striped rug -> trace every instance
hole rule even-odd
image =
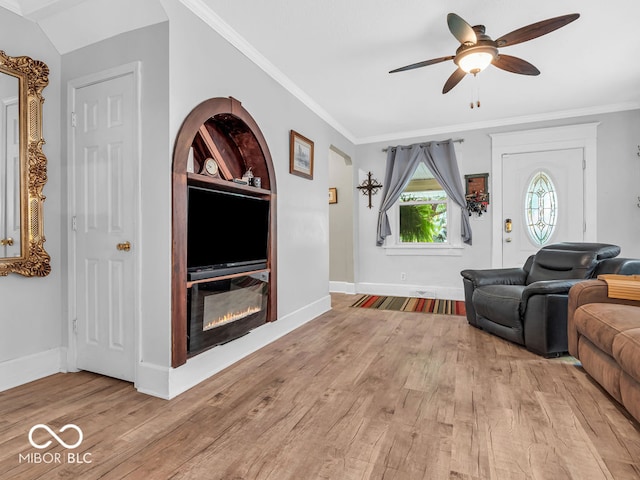
[[[432,313],[456,315],[466,315],[466,311],[464,301],[407,297],[380,296],[378,295],[365,295],[351,305],[353,307],[412,312]]]

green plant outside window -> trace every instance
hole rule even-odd
[[[436,182],[432,181],[440,190],[407,191],[412,189],[408,187],[400,197],[399,210],[399,237],[401,243],[447,243],[447,195]]]

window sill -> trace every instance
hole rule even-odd
[[[384,245],[385,255],[394,256],[463,256],[464,246],[460,245],[452,245],[448,244],[440,245],[431,245],[427,246],[421,245]]]

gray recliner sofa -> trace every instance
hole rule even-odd
[[[467,319],[470,324],[525,347],[532,352],[547,357],[560,355],[568,351],[567,329],[568,292],[573,285],[583,280],[596,277],[600,274],[640,274],[640,260],[634,259],[618,258],[620,247],[610,244],[565,242],[547,245],[528,258],[523,267],[462,271]]]

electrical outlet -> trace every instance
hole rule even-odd
[[[405,281],[407,278],[407,276],[405,272],[401,272],[400,277],[401,281]]]

